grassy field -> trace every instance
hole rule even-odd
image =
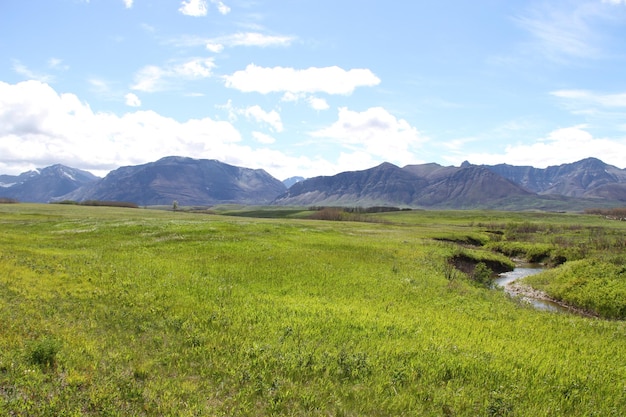
[[[592,264],[589,274],[611,271],[605,282],[594,280],[576,294],[581,299],[595,299],[599,288],[612,287],[618,314],[625,300],[619,298],[625,280],[623,250],[626,223],[575,214],[411,211],[371,215],[371,221],[324,221],[295,218],[254,218],[123,208],[13,204],[0,206],[0,416],[155,415],[207,416],[417,416],[623,416],[626,409],[626,322],[537,311],[499,291],[491,290],[450,269],[449,259],[461,255],[478,261],[534,255],[560,266],[547,272],[543,286],[579,278],[573,270]],[[288,210],[275,216],[256,212],[257,217],[301,216]]]

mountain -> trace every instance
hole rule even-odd
[[[512,181],[535,193],[542,195],[558,195],[570,197],[589,198],[600,198],[604,199],[626,201],[626,171],[605,163],[595,158],[588,158],[577,162],[556,166],[552,166],[542,169],[526,166],[515,166],[504,164],[484,167],[499,175]]]
[[[365,206],[386,205],[416,207],[437,207],[456,208],[480,206],[484,202],[507,198],[528,196],[532,193],[483,167],[474,166],[462,167],[444,167],[437,164],[412,165],[401,168],[389,163],[385,163],[367,170],[341,173],[334,176],[316,177],[295,184],[285,193],[276,198],[274,205],[344,205]]]
[[[332,176],[323,176],[311,178],[295,184],[275,200],[273,204],[282,205],[356,205],[369,206],[393,204],[398,205],[410,205],[418,189],[425,184],[421,182],[412,174],[390,163],[384,163],[376,167],[362,171],[345,172]]]
[[[5,175],[0,175],[0,196],[17,200],[21,202],[29,202],[46,203],[75,190],[82,186],[96,182],[99,178],[88,172],[58,164],[47,167],[23,173],[17,176]]]
[[[253,205],[266,204],[285,191],[286,187],[278,180],[263,170],[237,167],[214,160],[196,159],[173,156],[163,158],[155,162],[142,165],[122,167],[111,172],[103,179],[64,196],[62,198],[78,201],[93,200],[134,202],[139,205],[171,205],[175,200],[181,205],[210,205],[224,203],[249,204]]]
[[[495,165],[475,165],[465,162],[459,167],[441,165],[433,163],[399,167],[390,163],[385,163],[366,170],[345,172],[332,176],[322,176],[306,179],[295,177],[281,182],[263,170],[237,167],[214,160],[198,159],[172,156],[142,165],[121,167],[101,179],[87,172],[61,165],[55,165],[14,176],[0,174],[0,196],[26,202],[103,200],[132,202],[138,205],[171,205],[175,200],[180,205],[210,205],[228,203],[255,205],[341,206],[387,206],[442,209],[484,208],[514,210],[528,209],[577,211],[587,208],[614,207],[626,203],[626,170],[609,165],[595,158],[589,158],[573,163],[540,169],[529,166]]]
[[[296,183],[303,181],[306,178],[299,176],[295,176],[286,179],[282,181],[284,185],[288,188],[289,188]]]

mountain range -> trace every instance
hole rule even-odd
[[[65,166],[60,164],[56,164],[48,167],[31,171],[25,172],[17,176],[5,175],[0,175],[0,197],[3,197],[25,202],[48,202],[57,197],[71,192],[82,186],[93,183],[99,180],[99,177],[95,176],[89,172]]]
[[[529,166],[497,165],[473,165],[467,162],[458,167],[441,165],[433,163],[399,167],[388,162],[365,170],[343,172],[333,176],[322,176],[306,179],[297,176],[281,182],[263,170],[238,167],[215,160],[199,159],[171,156],[146,164],[118,168],[101,179],[87,172],[61,165],[56,165],[14,176],[0,174],[0,196],[24,202],[45,202],[65,200],[82,201],[91,200],[132,202],[140,206],[172,205],[175,200],[182,206],[206,206],[228,203],[256,205],[325,206],[390,206],[416,208],[439,208],[462,209],[466,208],[576,210],[589,207],[626,205],[626,170],[606,164],[599,159],[589,158],[573,163],[540,169]]]

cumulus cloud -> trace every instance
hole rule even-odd
[[[211,58],[194,58],[183,62],[171,63],[163,67],[152,65],[146,66],[139,70],[135,75],[135,82],[131,87],[132,89],[147,92],[153,92],[165,90],[172,88],[172,84],[181,80],[194,80],[212,77],[212,71],[215,65]]]
[[[254,92],[265,94],[276,92],[283,93],[320,93],[350,95],[357,87],[366,86],[374,86],[380,84],[380,79],[368,69],[357,69],[345,70],[336,66],[319,68],[315,67],[301,70],[283,67],[268,68],[250,64],[246,68],[225,77],[225,86],[244,92]]]
[[[62,163],[95,171],[111,169],[118,166],[151,161],[167,155],[179,155],[225,159],[230,154],[237,154],[241,135],[230,123],[206,118],[179,122],[150,111],[139,111],[119,116],[109,113],[94,112],[88,104],[81,102],[74,94],[59,94],[47,84],[34,81],[29,81],[12,85],[0,82],[0,159],[4,162],[29,163],[39,167],[54,163]]]
[[[179,9],[182,14],[189,16],[197,17],[206,16],[208,12],[208,9],[206,0],[183,0]]]
[[[179,9],[179,12],[187,16],[200,17],[208,15],[208,5],[206,0],[183,0]],[[211,0],[211,3],[215,5],[219,13],[223,15],[229,14],[232,9],[223,2],[219,0]],[[130,1],[132,5],[132,0],[125,0],[125,2]]]
[[[382,107],[372,107],[363,112],[357,112],[344,108],[340,108],[337,121],[328,127],[311,133],[312,137],[331,139],[335,143],[352,152],[353,157],[361,161],[367,161],[366,165],[373,161],[385,161],[403,165],[416,162],[417,159],[415,153],[427,140],[413,127],[406,120],[397,118]],[[344,158],[348,157],[348,153],[344,153]]]
[[[134,107],[139,107],[141,106],[141,102],[138,96],[132,93],[129,93],[125,95],[125,102],[127,106]]]
[[[507,146],[503,153],[466,153],[456,159],[456,163],[466,160],[476,164],[493,164],[506,163],[514,165],[528,165],[540,168],[574,162],[590,157],[595,157],[605,162],[626,169],[626,138],[619,139],[595,138],[588,130],[587,125],[577,125],[570,127],[557,129],[549,133],[545,138],[541,138],[529,143],[523,143]]]
[[[216,106],[217,108],[225,110],[228,112],[228,119],[232,122],[237,121],[239,116],[244,116],[245,118],[269,125],[274,132],[282,132],[284,128],[280,114],[275,110],[273,110],[268,112],[262,109],[259,105],[255,105],[244,108],[238,108],[232,105],[232,100],[228,100],[226,104]]]
[[[324,110],[328,110],[330,107],[328,103],[325,99],[312,96],[307,97],[307,101],[309,105],[312,109],[320,111]]]
[[[293,37],[289,36],[268,35],[256,32],[242,32],[205,40],[202,41],[206,43],[206,48],[212,52],[219,53],[223,51],[225,47],[248,46],[260,47],[281,46],[289,46],[294,39]]]
[[[315,156],[292,156],[263,146],[273,143],[273,137],[257,132],[253,133],[253,138],[262,146],[257,148],[246,146],[239,131],[229,122],[206,118],[178,121],[161,115],[153,111],[135,111],[119,116],[115,114],[93,111],[90,106],[73,94],[57,92],[47,84],[33,80],[10,85],[0,81],[0,174],[18,174],[25,171],[58,163],[90,171],[101,176],[120,166],[147,163],[168,155],[177,155],[218,160],[235,165],[253,168],[263,168],[279,179],[297,175],[310,176],[338,172],[337,166]]]
[[[254,131],[253,133],[252,131],[252,135],[259,143],[266,144],[272,144],[276,142],[275,138],[271,136],[261,132]]]
[[[223,15],[230,13],[231,9],[229,6],[225,5],[222,1],[216,0],[212,0],[212,4],[213,2],[217,7],[218,11]]]
[[[242,110],[240,113],[258,122],[262,122],[270,125],[273,130],[277,132],[283,132],[283,125],[280,114],[274,110],[267,112],[263,110],[259,105],[255,105]]]

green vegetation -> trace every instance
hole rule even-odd
[[[71,200],[63,200],[54,204],[71,205],[93,206],[96,207],[111,207],[134,208],[138,208],[137,204],[131,202],[115,201],[88,200],[83,201],[79,202]]]
[[[626,322],[536,311],[498,291],[490,290],[450,267],[450,260],[459,255],[476,262],[474,274],[484,280],[491,261],[507,259],[506,242],[549,248],[549,257],[565,256],[561,266],[547,273],[607,275],[616,282],[624,282],[623,261],[619,255],[626,224],[591,215],[532,213],[402,211],[371,214],[373,221],[331,221],[291,218],[296,212],[283,212],[284,218],[251,218],[175,211],[56,205],[0,205],[0,415],[24,416],[133,415],[446,416],[620,416],[626,408]],[[606,291],[623,303],[624,293],[607,281]],[[591,280],[583,289],[602,288]],[[501,253],[491,251],[496,242]]]
[[[536,276],[528,277],[525,281],[534,287],[545,291],[558,300],[598,314],[604,317],[621,319],[626,318],[626,259],[621,259],[617,262],[597,259],[586,259],[566,263],[560,268],[548,271]]]

